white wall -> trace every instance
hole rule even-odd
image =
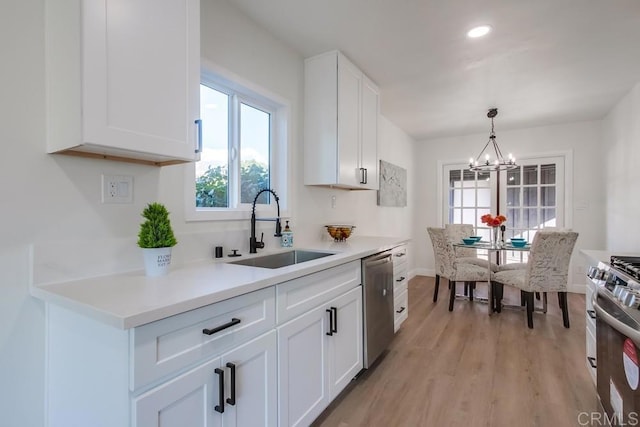
[[[215,231],[222,238],[228,234],[241,235],[243,244],[248,240],[248,222],[185,223],[183,212],[182,165],[162,168],[46,154],[44,96],[44,4],[42,0],[24,0],[6,3],[0,15],[0,49],[3,65],[0,69],[0,141],[4,150],[0,160],[0,173],[5,184],[1,187],[0,234],[3,244],[0,254],[0,418],[2,427],[39,427],[43,425],[44,385],[44,306],[28,294],[30,275],[29,246],[62,242],[61,247],[85,247],[94,241],[98,245],[127,241],[134,245],[140,221],[140,212],[147,202],[157,200],[168,204],[177,237]],[[411,222],[410,208],[380,208],[375,205],[375,192],[351,192],[340,190],[308,188],[302,185],[302,150],[303,58],[262,30],[222,0],[202,0],[203,56],[238,75],[288,99],[292,106],[294,221],[296,236],[318,236],[325,232],[319,226],[334,218],[350,218],[358,227],[357,234],[408,235]],[[412,141],[402,132],[383,118],[381,125],[381,158],[407,168],[411,175]],[[134,203],[130,205],[104,205],[100,203],[100,181],[102,173],[132,175],[134,179]],[[337,194],[337,209],[330,209],[330,194]],[[218,241],[203,243],[203,252]],[[101,264],[109,264],[116,260],[106,259]]]
[[[573,155],[573,184],[571,205],[573,209],[564,215],[572,215],[572,228],[580,233],[573,258],[573,272],[582,271],[584,263],[578,253],[581,248],[596,249],[604,248],[605,233],[604,220],[604,201],[597,195],[602,195],[604,190],[603,178],[604,174],[601,164],[601,121],[578,122],[560,125],[504,131],[499,130],[499,120],[496,129],[497,140],[502,150],[521,158],[538,153],[549,153],[571,151]],[[432,247],[426,231],[427,226],[442,226],[438,222],[438,212],[441,208],[437,199],[437,185],[438,161],[467,163],[469,158],[475,156],[488,139],[488,133],[436,139],[416,143],[416,161],[420,166],[419,172],[415,173],[416,181],[415,250],[417,267],[423,274],[433,274],[434,264]],[[570,278],[570,283],[576,283],[582,286],[582,277],[575,274],[576,280]]]
[[[637,187],[640,180],[640,82],[619,102],[604,120],[603,140],[605,144],[603,160],[606,165],[606,170],[604,178],[605,188],[603,203],[606,207],[606,228],[607,234],[606,249],[612,252],[625,252],[640,253],[640,222],[637,217],[640,212],[640,191]]]

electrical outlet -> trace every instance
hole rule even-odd
[[[106,175],[102,174],[102,204],[130,204],[133,200],[133,177],[126,175]]]

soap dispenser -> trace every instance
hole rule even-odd
[[[293,233],[289,225],[289,221],[287,220],[284,228],[282,232],[281,233],[281,246],[284,247],[292,247],[293,245]]]

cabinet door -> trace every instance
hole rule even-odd
[[[154,0],[83,0],[82,8],[83,139],[86,144],[121,150],[124,157],[129,150],[188,160],[195,160],[198,134],[195,121],[199,116],[200,47],[199,18],[199,0],[166,0],[160,3]]]
[[[280,426],[307,426],[319,415],[330,402],[330,394],[328,384],[328,374],[326,370],[327,342],[325,334],[328,330],[328,315],[325,307],[321,306],[283,325],[278,328],[278,340],[279,410]]]
[[[350,62],[340,53],[338,61],[338,173],[338,184],[359,187],[361,180],[359,156],[360,132],[360,96],[362,73]]]
[[[362,135],[360,149],[360,167],[365,169],[365,182],[362,186],[368,189],[378,189],[378,156],[377,151],[378,129],[379,101],[379,95],[377,87],[363,74],[362,85]]]
[[[154,389],[135,398],[132,405],[133,427],[216,427],[221,425],[219,413],[213,409],[218,404],[219,376],[214,370],[219,367],[220,358],[216,358],[159,386]]]
[[[363,367],[363,334],[362,287],[359,286],[328,303],[330,310],[335,308],[334,323],[334,332],[332,336],[326,336],[329,343],[329,367],[331,398],[335,398],[349,383]]]
[[[275,427],[277,423],[277,354],[276,331],[273,330],[229,352],[222,356],[222,366],[225,371],[225,399],[231,399],[235,387],[235,403],[231,404],[226,400],[223,422],[224,427],[262,426],[267,427]],[[235,379],[231,374],[231,369],[235,369]]]

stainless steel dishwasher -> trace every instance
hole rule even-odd
[[[394,307],[393,284],[393,263],[390,250],[362,259],[363,291],[364,321],[364,368],[369,368],[387,347],[394,336]]]

